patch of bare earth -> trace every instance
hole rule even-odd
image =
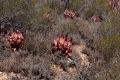
[[[16,74],[12,72],[9,73],[5,72],[0,72],[0,80],[15,80],[13,79],[17,80],[18,79],[22,80],[26,80],[28,79],[20,74]]]
[[[81,43],[81,45],[77,45],[73,46],[73,50],[77,53],[78,53],[78,54],[81,59],[81,65],[85,66],[89,66],[90,63],[88,59],[86,54],[82,53],[83,51],[86,47],[85,43],[83,41],[80,41],[84,43]]]

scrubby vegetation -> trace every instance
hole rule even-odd
[[[64,80],[119,80],[120,74],[120,41],[120,13],[119,8],[120,10],[120,5],[116,5],[117,9],[111,9],[110,0],[83,0],[85,1],[77,0],[69,0],[69,4],[66,5],[67,0],[0,0],[0,71],[5,72],[13,72],[17,74],[19,73],[23,76],[27,78],[27,80]],[[52,54],[51,51],[51,46],[50,42],[53,36],[55,36],[63,31],[64,33],[68,33],[69,37],[72,37],[73,43],[72,55],[71,59],[61,55],[59,51]],[[12,29],[19,30],[25,35],[25,39],[23,43],[22,42],[22,49],[21,47],[18,51],[12,52],[11,47],[6,38],[6,34]],[[67,19],[64,18],[64,13],[66,6],[70,6],[68,7],[76,13],[76,17],[72,18],[67,17]],[[92,21],[92,15],[98,15],[101,21]],[[22,79],[19,77],[15,77],[12,79],[17,80]],[[82,60],[86,58],[87,62]],[[116,0],[111,0],[114,1]],[[119,1],[120,4],[120,0]]]

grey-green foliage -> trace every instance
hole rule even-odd
[[[31,72],[30,68],[33,69],[33,66],[39,64],[40,68],[43,68],[41,72],[38,70],[40,73],[39,77],[43,73],[44,73],[43,77],[47,77],[51,73],[49,67],[50,69],[50,61],[49,59],[53,58],[49,54],[51,49],[50,44],[50,40],[52,36],[57,34],[57,33],[62,31],[67,32],[69,33],[69,37],[73,37],[73,42],[79,45],[81,37],[85,42],[86,44],[90,44],[86,41],[88,40],[89,42],[89,38],[93,40],[93,46],[95,51],[100,53],[108,63],[107,62],[105,66],[104,63],[100,66],[98,62],[98,65],[96,60],[96,64],[95,64],[91,62],[93,66],[88,72],[84,71],[87,73],[81,75],[81,79],[85,79],[82,77],[86,77],[90,79],[95,78],[91,80],[110,79],[112,75],[112,79],[118,79],[117,76],[119,76],[119,63],[117,62],[109,62],[119,53],[120,45],[120,19],[117,11],[109,11],[109,9],[108,0],[86,0],[82,1],[78,0],[70,0],[70,9],[72,9],[81,16],[77,17],[79,18],[65,20],[63,16],[63,14],[65,7],[65,3],[60,0],[35,0],[35,2],[32,2],[32,0],[0,0],[0,21],[4,21],[0,23],[0,25],[4,23],[4,25],[12,28],[11,25],[12,23],[12,26],[23,31],[25,35],[25,40],[23,44],[23,50],[27,51],[23,53],[23,52],[18,55],[13,56],[13,64],[11,61],[10,66],[17,69],[16,65],[19,66],[19,64],[17,63],[22,63],[23,61],[25,65],[21,65],[19,69],[19,70],[24,68],[29,70]],[[90,18],[93,14],[97,14],[103,17],[103,21],[99,23],[91,23],[92,22],[86,21],[86,18]],[[53,18],[50,20],[46,20],[43,15],[47,12],[51,12]],[[99,25],[96,30],[91,30],[95,28],[90,28],[92,27],[97,27],[93,24],[99,24]],[[112,69],[112,72],[107,75],[106,76],[108,69]],[[98,39],[94,38],[91,37],[95,34]],[[6,67],[3,69],[12,68],[8,66],[3,66]],[[5,56],[10,57],[10,54],[4,54]],[[54,62],[60,62],[56,60],[58,59],[54,60],[52,61]],[[80,66],[80,63],[75,62],[78,63],[75,65]],[[92,51],[89,55],[94,55]],[[17,24],[21,24],[18,28]],[[18,58],[18,62],[16,60],[16,56]],[[4,65],[8,65],[10,64],[4,63]],[[104,69],[100,67],[104,67],[105,71],[101,69]],[[48,75],[45,71],[49,71]],[[77,80],[79,77],[79,75],[77,75]],[[9,18],[11,19],[9,20],[5,20]],[[12,58],[7,59],[11,60]],[[83,17],[85,17],[84,21]],[[90,27],[90,23],[92,24]],[[115,72],[116,70],[116,74],[114,74]],[[16,17],[13,16],[16,15]],[[2,61],[5,62],[7,61]],[[97,79],[96,77],[97,74]]]
[[[116,51],[120,49],[119,43],[120,45],[119,40],[120,40],[119,33],[120,32],[119,29],[120,23],[119,25],[120,18],[119,20],[119,15],[117,13],[113,12],[108,15],[106,16],[108,17],[107,20],[102,23],[98,31],[100,35],[99,41],[98,39],[95,44],[97,46],[96,49],[102,53],[103,53],[105,60],[108,60],[113,57],[114,54],[115,56]]]

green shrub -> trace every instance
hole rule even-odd
[[[120,49],[120,45],[119,47],[120,44],[119,39],[120,41],[119,30],[120,29],[119,26],[120,26],[119,22],[120,20],[118,14],[114,12],[113,12],[108,15],[106,16],[108,17],[107,20],[102,23],[98,30],[99,37],[100,38],[96,40],[94,44],[96,49],[101,53],[102,53],[106,61],[110,61],[108,60],[110,59],[114,56],[112,55],[115,55],[115,52]]]

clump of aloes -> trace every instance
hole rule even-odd
[[[12,31],[8,31],[7,35],[7,39],[11,46],[13,51],[17,51],[15,50],[18,49],[21,47],[21,43],[25,40],[24,39],[23,33],[18,30],[10,30]]]
[[[102,20],[102,18],[96,14],[94,14],[91,18],[92,21],[95,22],[101,22]]]
[[[68,39],[68,34],[64,35],[62,34],[64,33],[59,34],[59,32],[56,38],[52,38],[51,41],[52,54],[53,53],[55,53],[57,51],[61,51],[61,54],[66,56],[71,57],[72,55],[72,38]]]
[[[76,15],[74,11],[69,9],[67,9],[64,11],[64,15],[65,19],[71,18],[72,19],[76,17]]]
[[[110,0],[109,3],[111,7],[111,10],[118,10],[120,6],[120,0]]]

